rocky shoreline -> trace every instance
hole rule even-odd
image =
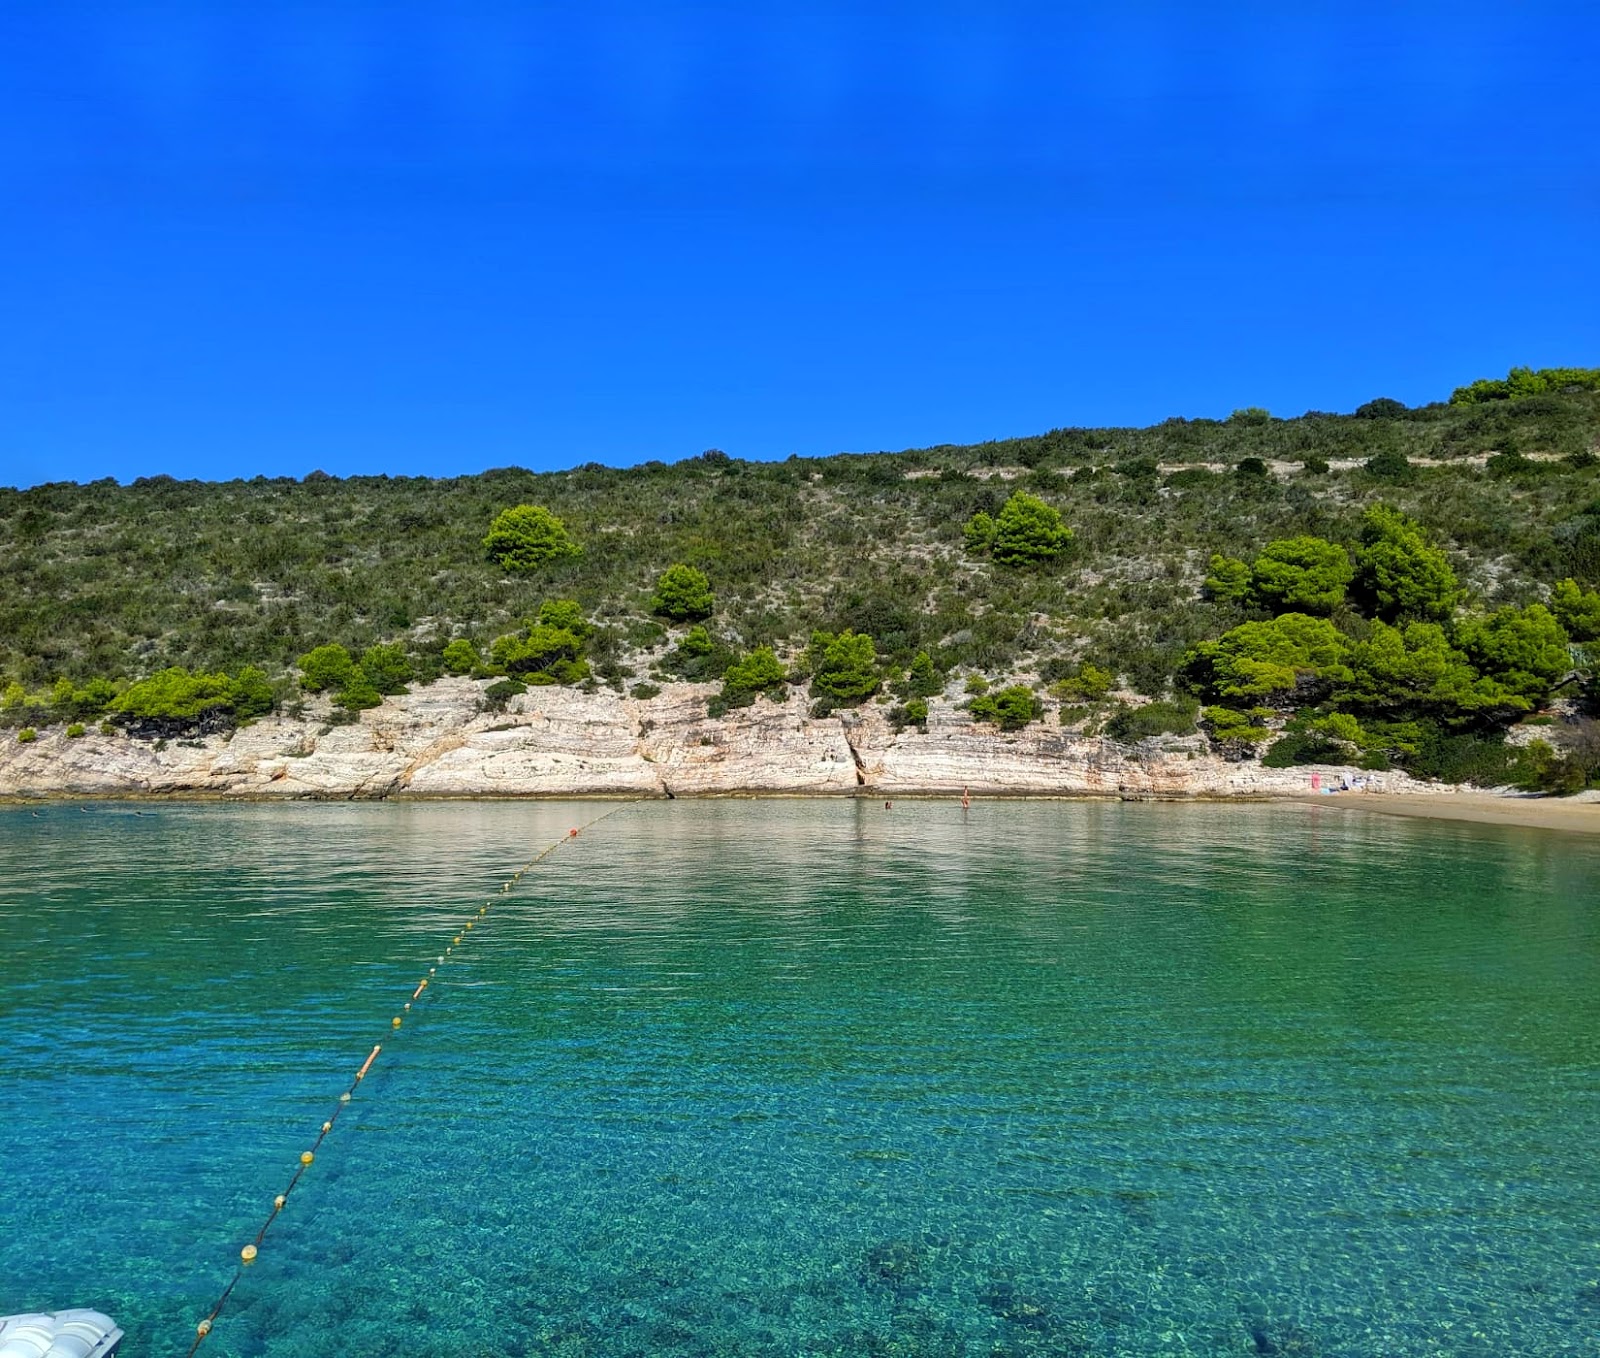
[[[332,724],[332,710],[320,699],[300,717],[273,716],[236,731],[191,739],[148,741],[93,730],[73,739],[60,727],[42,729],[34,742],[0,741],[0,798],[21,799],[158,796],[245,799],[338,799],[521,797],[704,797],[748,795],[947,796],[1105,797],[1123,799],[1258,799],[1304,796],[1311,788],[1312,769],[1266,769],[1256,761],[1224,761],[1202,736],[1163,736],[1128,745],[1038,722],[1014,734],[974,723],[952,700],[933,700],[926,730],[894,728],[881,705],[812,718],[801,694],[708,718],[705,706],[717,685],[671,684],[650,700],[552,687],[529,689],[500,713],[482,712],[482,684],[468,679],[443,679],[360,714],[355,723]],[[1360,777],[1385,794],[1437,794],[1451,791],[1395,772],[1377,775],[1325,766],[1316,770],[1325,786]]]

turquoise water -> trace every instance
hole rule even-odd
[[[1288,807],[1008,804],[785,802],[676,803],[630,807],[553,855],[475,933],[398,1035],[388,1020],[456,927],[530,854],[604,808],[530,804],[0,807],[0,913],[7,962],[0,997],[0,1312],[92,1304],[128,1329],[127,1356],[179,1354],[373,1040],[386,1050],[276,1225],[201,1353],[249,1355],[1129,1354],[1478,1355],[1596,1353],[1600,1327],[1600,845],[1586,838]]]

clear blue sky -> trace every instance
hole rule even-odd
[[[758,458],[978,440],[1074,424],[1142,423],[1261,404],[1280,414],[1350,407],[1377,394],[1420,403],[1514,364],[1600,364],[1600,6],[1353,5],[777,4],[213,4],[10,0],[0,18],[0,484],[104,477],[452,472],[678,458],[712,446]]]

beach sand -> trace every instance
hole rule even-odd
[[[1296,800],[1331,811],[1365,811],[1424,818],[1465,821],[1494,825],[1528,827],[1592,834],[1600,833],[1600,799],[1591,793],[1578,798],[1561,798],[1495,795],[1488,793],[1445,793],[1435,796],[1412,794],[1405,795],[1342,793],[1334,795],[1308,796]]]

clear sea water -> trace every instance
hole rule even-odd
[[[1313,807],[898,803],[771,801],[650,804],[628,808],[558,851],[490,914],[397,1035],[388,1022],[452,933],[532,853],[605,808],[547,803],[0,807],[0,1313],[90,1304],[127,1328],[126,1358],[179,1354],[372,1041],[385,1052],[302,1182],[202,1351],[206,1355],[1350,1355],[1548,1355],[1600,1353],[1600,843],[1579,836],[1389,818]]]

